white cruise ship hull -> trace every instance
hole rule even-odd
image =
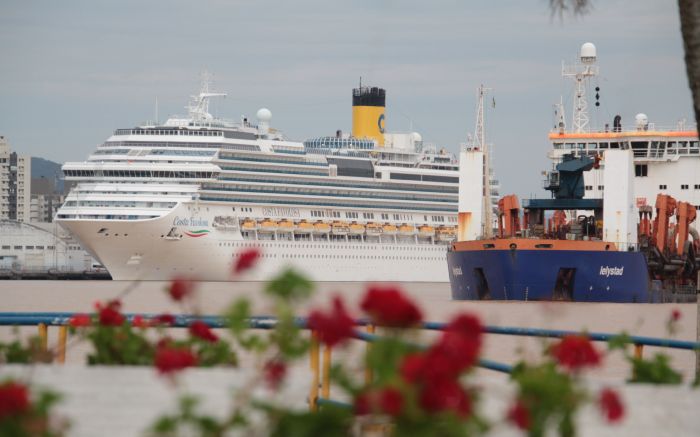
[[[186,277],[207,281],[268,280],[287,266],[302,272],[313,281],[382,281],[447,282],[446,244],[427,244],[400,238],[387,241],[300,241],[263,239],[257,240],[245,239],[237,228],[213,226],[214,218],[230,212],[229,207],[200,203],[196,206],[192,203],[181,203],[169,213],[159,218],[143,220],[83,220],[79,219],[57,220],[61,225],[72,233],[84,247],[106,267],[114,280],[169,280],[175,277]],[[258,247],[263,254],[254,270],[241,276],[231,274],[233,263],[238,252],[248,247]]]

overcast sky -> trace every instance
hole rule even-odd
[[[546,135],[553,124],[552,105],[563,96],[570,121],[572,86],[560,78],[561,60],[573,61],[582,42],[596,43],[601,74],[595,83],[601,87],[601,108],[591,110],[591,120],[599,127],[621,113],[624,124],[632,121],[636,113],[645,112],[656,124],[675,125],[681,118],[693,119],[691,99],[686,79],[676,0],[593,0],[593,10],[583,17],[551,17],[548,0],[438,0],[430,1],[332,0],[106,1],[26,1],[4,0],[0,3],[0,130],[15,151],[58,161],[82,160],[116,128],[131,127],[154,116],[154,101],[158,98],[160,118],[179,113],[198,87],[200,72],[206,69],[214,75],[214,88],[229,95],[212,106],[216,115],[228,118],[254,114],[263,105],[273,112],[272,124],[294,140],[351,130],[351,89],[361,81],[387,89],[387,131],[419,131],[425,140],[456,152],[475,125],[475,91],[480,82],[492,88],[497,107],[487,113],[487,136],[495,145],[494,165],[504,193],[540,194],[540,171],[548,168]]]

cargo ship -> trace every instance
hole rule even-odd
[[[574,74],[576,88],[573,132],[568,132],[561,110],[559,121],[550,137],[555,147],[550,157],[556,160],[555,169],[548,174],[543,187],[552,193],[551,198],[524,200],[522,211],[518,198],[512,195],[503,197],[498,203],[496,236],[485,235],[484,229],[491,228],[480,200],[484,191],[482,172],[486,158],[484,149],[472,148],[460,152],[460,170],[458,236],[447,255],[452,297],[459,300],[556,300],[586,302],[671,302],[694,301],[699,259],[700,239],[692,224],[696,217],[696,206],[688,186],[699,188],[698,181],[680,184],[679,201],[668,193],[668,184],[660,184],[652,207],[652,190],[658,167],[667,176],[675,164],[681,178],[698,178],[697,132],[680,126],[671,132],[651,129],[645,117],[637,116],[635,130],[624,131],[617,116],[612,127],[595,132],[588,129],[584,82],[597,73],[595,46],[587,42],[581,49],[581,62],[572,68],[564,67],[561,72]],[[573,147],[563,148],[567,141],[576,142]],[[597,182],[597,190],[590,189]],[[687,172],[689,166],[696,170]]]

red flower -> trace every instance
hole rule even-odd
[[[316,331],[321,342],[331,347],[353,337],[354,333],[353,331],[355,323],[346,311],[341,299],[336,296],[333,301],[333,308],[329,313],[324,313],[318,310],[312,311],[308,318],[307,324],[309,328]]]
[[[424,355],[419,353],[414,354],[410,354],[403,357],[400,367],[400,373],[402,377],[406,382],[413,383],[423,378],[426,360]]]
[[[154,364],[155,366],[161,374],[171,374],[189,367],[195,366],[197,363],[197,359],[190,349],[184,348],[171,347],[167,345],[163,345],[157,349],[154,359]]]
[[[255,248],[248,248],[238,253],[236,261],[234,264],[233,269],[234,274],[238,274],[253,267],[256,262],[261,254],[259,249]]]
[[[146,321],[142,315],[135,315],[132,320],[131,325],[137,328],[148,328],[150,324]]]
[[[362,310],[370,314],[375,324],[397,327],[407,327],[415,325],[421,322],[422,318],[421,312],[417,306],[402,293],[400,289],[393,287],[384,288],[375,286],[369,288],[361,303]]]
[[[277,360],[271,360],[264,364],[264,376],[268,386],[270,389],[275,390],[279,387],[282,381],[286,375],[287,369],[286,365],[283,361]]]
[[[364,415],[374,413],[378,413],[387,414],[394,417],[399,416],[403,408],[404,402],[402,393],[398,389],[391,387],[386,387],[381,389],[362,392],[356,396],[354,404],[354,410],[357,415]]]
[[[168,290],[170,297],[175,301],[181,301],[186,298],[192,295],[194,288],[194,282],[190,280],[181,278],[177,278],[172,281]]]
[[[86,314],[74,314],[69,320],[69,325],[73,327],[86,327],[91,325],[92,321],[90,315]]]
[[[379,404],[382,412],[395,417],[401,413],[404,401],[402,393],[398,389],[391,387],[387,387],[379,392]]]
[[[456,380],[445,379],[441,379],[425,385],[422,389],[419,400],[421,407],[429,412],[434,413],[445,411],[452,411],[462,418],[468,418],[472,410],[471,400],[468,395]]]
[[[170,314],[166,313],[157,316],[153,319],[152,323],[155,325],[174,325],[176,320],[174,316]]]
[[[117,300],[111,300],[104,306],[98,302],[97,307],[100,324],[104,326],[120,326],[125,322],[125,317],[120,312],[121,302]]]
[[[601,361],[601,355],[594,347],[591,342],[587,337],[580,335],[567,335],[557,344],[551,348],[551,353],[560,365],[573,371],[578,370],[584,367],[593,367],[599,365]]]
[[[612,423],[620,421],[624,417],[625,409],[623,404],[617,392],[608,388],[606,388],[601,391],[599,398],[599,406],[602,413],[608,422]]]
[[[27,387],[13,381],[8,381],[0,385],[0,421],[6,417],[12,417],[26,412],[30,408],[29,393]]]
[[[681,317],[681,313],[679,309],[673,309],[672,313],[671,314],[671,320],[674,322],[679,321]]]
[[[520,399],[513,405],[512,405],[507,414],[507,419],[513,424],[517,427],[522,430],[529,430],[531,426],[531,422],[530,411],[524,404]]]
[[[214,342],[218,341],[218,336],[211,330],[209,326],[200,320],[196,320],[189,325],[189,331],[192,336],[197,337],[206,341],[210,342]]]
[[[482,341],[482,325],[477,317],[469,314],[461,314],[452,320],[446,327],[442,336],[434,347],[434,354],[441,356],[446,357],[453,367],[453,371],[458,374],[474,365],[478,358]]]

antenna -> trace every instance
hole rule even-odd
[[[477,148],[483,152],[484,163],[483,164],[483,191],[482,195],[483,203],[483,208],[482,233],[483,238],[491,238],[493,235],[491,194],[490,183],[490,162],[489,149],[485,139],[484,118],[484,98],[492,88],[484,87],[482,83],[477,90],[478,104],[475,133],[471,144],[472,148]]]
[[[206,70],[201,73],[201,86],[199,95],[195,96],[191,96],[192,100],[190,104],[187,108],[190,116],[194,120],[210,120],[214,118],[209,112],[209,98],[214,97],[226,97],[226,93],[210,92],[209,88],[211,83],[212,76]]]
[[[572,120],[574,132],[579,133],[583,132],[588,125],[589,121],[587,106],[586,93],[588,82],[590,78],[599,74],[599,67],[595,65],[597,58],[595,45],[589,42],[582,44],[579,55],[579,61],[571,65],[566,65],[562,62],[562,76],[575,80],[575,92],[573,106],[573,116]]]

